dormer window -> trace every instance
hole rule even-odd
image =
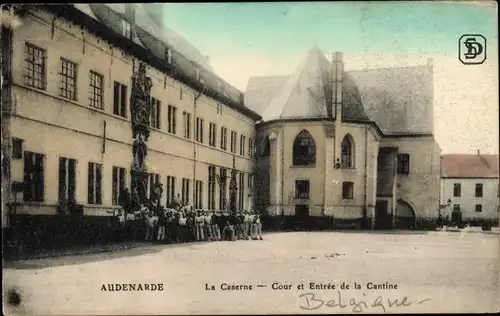
[[[125,20],[122,20],[121,26],[122,34],[125,37],[129,39],[133,38],[132,37],[132,28],[131,23]]]
[[[172,51],[168,48],[166,48],[166,59],[169,65],[170,64],[172,63]]]

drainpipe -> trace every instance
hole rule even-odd
[[[281,176],[280,174],[281,180],[281,190],[280,209],[281,213],[283,213],[284,201],[284,125],[282,120],[281,125],[281,135],[280,139],[281,145],[280,144],[281,158],[281,164],[280,169]]]
[[[364,199],[363,218],[363,228],[366,228],[367,216],[367,160],[368,156],[367,145],[367,127],[365,124],[365,143],[364,150],[365,154],[364,165]]]
[[[197,145],[196,136],[195,134],[195,139],[193,141],[193,174],[192,178],[193,182],[193,190],[192,194],[193,200],[193,207],[195,206],[196,188],[196,177],[197,149]],[[201,96],[203,94],[203,90],[200,90],[196,96],[195,97],[193,102],[194,106],[193,115],[193,120],[196,124],[196,117],[197,119],[196,113],[197,105],[197,101]],[[195,128],[195,132],[196,134],[197,129],[196,125]]]

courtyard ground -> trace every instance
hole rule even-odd
[[[405,313],[434,312],[491,312],[499,310],[499,259],[500,247],[498,234],[438,232],[347,232],[303,232],[267,234],[263,241],[220,242],[157,246],[149,245],[116,253],[106,253],[22,261],[10,263],[3,269],[4,285],[4,313],[11,315],[41,314],[45,315],[172,314],[320,313],[393,312]],[[103,284],[163,284],[163,291],[103,291]],[[397,289],[373,290],[366,285],[370,283],[397,285]],[[223,284],[252,286],[252,290],[222,290]],[[282,285],[291,285],[290,289],[272,290],[275,281]],[[325,285],[326,289],[310,288],[312,282]],[[342,283],[349,285],[349,289],[341,288]],[[361,287],[356,290],[355,283]]]

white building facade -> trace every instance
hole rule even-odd
[[[452,219],[455,213],[461,217],[462,222],[478,223],[488,221],[486,222],[498,223],[499,215],[499,188],[498,155],[486,155],[479,154],[475,155],[443,155],[442,160],[441,195],[441,203],[444,207],[441,213],[444,219]]]

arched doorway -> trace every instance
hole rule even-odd
[[[416,229],[416,219],[415,212],[412,206],[405,201],[400,199],[397,203],[395,214],[396,215],[395,222],[395,229]]]

